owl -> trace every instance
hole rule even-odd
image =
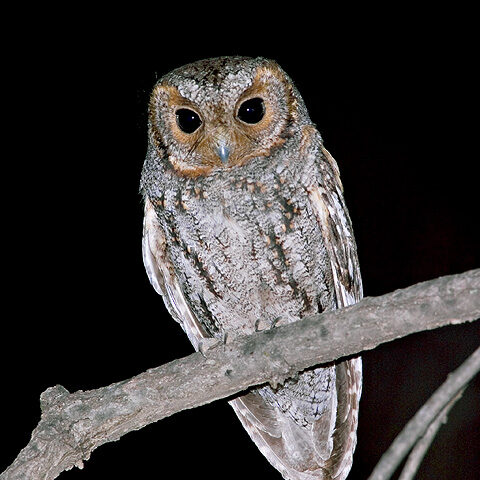
[[[325,148],[320,134],[310,119],[302,98],[289,77],[276,62],[265,58],[221,57],[196,62],[177,69],[161,78],[154,87],[149,104],[148,147],[141,178],[141,190],[144,200],[143,260],[150,282],[163,299],[171,315],[181,326],[197,351],[208,338],[222,340],[284,325],[310,315],[351,305],[362,298],[362,285],[355,241],[336,162]],[[304,371],[275,388],[269,384],[256,387],[229,402],[241,423],[266,459],[288,480],[345,479],[351,467],[355,444],[362,376],[361,358],[352,358]]]

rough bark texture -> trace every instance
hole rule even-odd
[[[20,453],[12,465],[0,476],[1,480],[26,479],[54,479],[63,471],[82,464],[98,446],[118,439],[124,434],[188,408],[193,408],[241,392],[250,386],[269,382],[274,385],[304,369],[374,348],[380,344],[417,332],[474,320],[480,317],[480,268],[462,274],[443,277],[419,284],[378,297],[368,298],[348,308],[310,317],[296,323],[233,340],[213,347],[204,354],[197,353],[150,370],[128,380],[90,391],[70,393],[61,386],[50,387],[41,396],[42,419],[32,434],[31,441]]]

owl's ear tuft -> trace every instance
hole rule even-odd
[[[289,123],[298,125],[303,124],[312,124],[305,104],[300,94],[293,81],[290,77],[276,61],[264,59],[264,63],[257,69],[256,78],[265,82],[275,80],[284,86],[283,95],[289,108]]]

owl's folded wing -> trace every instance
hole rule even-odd
[[[335,292],[337,308],[341,308],[354,304],[363,298],[363,289],[355,239],[351,222],[343,195],[343,189],[336,161],[322,145],[317,155],[317,163],[320,173],[318,184],[309,187],[309,196],[329,254]],[[332,478],[340,480],[346,477],[351,467],[356,441],[356,433],[358,421],[358,409],[362,386],[362,359],[358,357],[336,364],[336,386],[338,401],[333,439],[334,445],[332,455],[327,463],[327,468],[332,474]]]
[[[337,303],[337,308],[342,308],[360,301],[363,295],[362,283],[356,247],[352,225],[343,196],[343,188],[339,175],[337,164],[328,151],[322,145],[318,164],[320,175],[319,182],[308,186],[309,198],[328,251]]]
[[[200,340],[209,336],[196,318],[186,300],[174,271],[167,252],[164,233],[158,222],[154,207],[150,201],[146,198],[145,207],[143,229],[142,248],[143,260],[148,277],[151,283],[157,292],[162,295],[165,304],[169,312],[172,316],[182,327],[196,350],[197,351]]]

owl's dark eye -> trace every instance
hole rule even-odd
[[[184,132],[190,134],[196,131],[200,126],[202,122],[198,114],[190,109],[183,108],[176,111],[176,121],[179,128]]]
[[[256,97],[245,101],[240,105],[237,116],[240,120],[246,123],[251,124],[255,124],[261,121],[264,116],[265,112],[265,106],[263,100],[260,98]]]

